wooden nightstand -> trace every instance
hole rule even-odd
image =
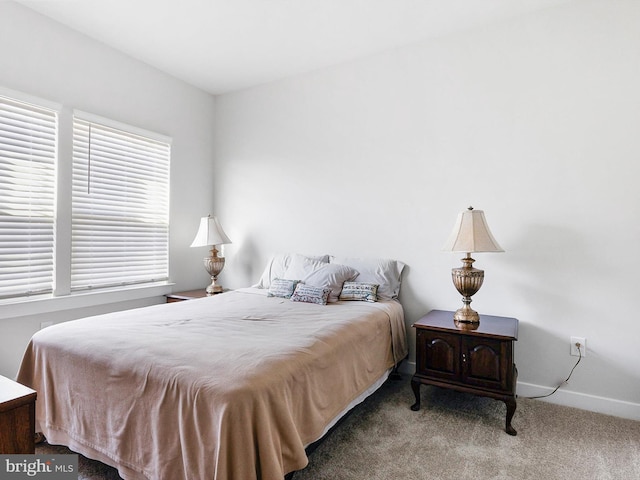
[[[36,391],[0,375],[0,454],[35,454],[35,411]]]
[[[182,301],[195,299],[199,298],[208,297],[204,288],[199,290],[194,290],[190,291],[178,292],[166,295],[167,303],[179,302]]]
[[[412,325],[416,330],[416,372],[411,381],[416,403],[410,408],[415,411],[420,410],[420,385],[426,384],[489,397],[505,402],[507,407],[505,431],[511,435],[516,435],[516,431],[510,424],[516,409],[516,388],[517,370],[514,363],[514,343],[517,339],[518,320],[514,318],[480,315],[480,323],[477,329],[460,328],[455,325],[452,311],[433,310]]]

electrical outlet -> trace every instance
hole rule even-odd
[[[41,330],[48,327],[53,325],[55,323],[52,321],[45,321],[40,323],[40,330]]]
[[[586,339],[583,337],[570,337],[570,356],[579,356],[586,357]],[[576,344],[576,343],[580,343],[580,353]]]

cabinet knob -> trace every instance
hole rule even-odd
[[[462,355],[462,359],[463,363],[466,363],[467,358],[466,357],[466,353],[463,353]]]

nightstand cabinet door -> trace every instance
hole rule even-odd
[[[462,381],[466,384],[499,391],[509,391],[507,369],[509,366],[506,360],[513,357],[506,350],[512,346],[512,342],[467,336],[461,336],[460,339],[462,343]]]
[[[417,372],[422,375],[454,381],[459,380],[461,375],[460,366],[460,340],[457,335],[420,329],[416,332],[417,338]]]

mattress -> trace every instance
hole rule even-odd
[[[301,303],[265,295],[262,289],[244,289],[211,297],[107,314],[55,325],[36,333],[27,348],[17,380],[39,392],[35,420],[50,443],[66,445],[77,452],[115,467],[126,480],[151,479],[155,480],[204,479],[226,480],[281,479],[286,473],[306,467],[305,446],[319,438],[341,413],[370,389],[389,370],[408,354],[402,307],[398,302],[341,302],[325,305]]]

